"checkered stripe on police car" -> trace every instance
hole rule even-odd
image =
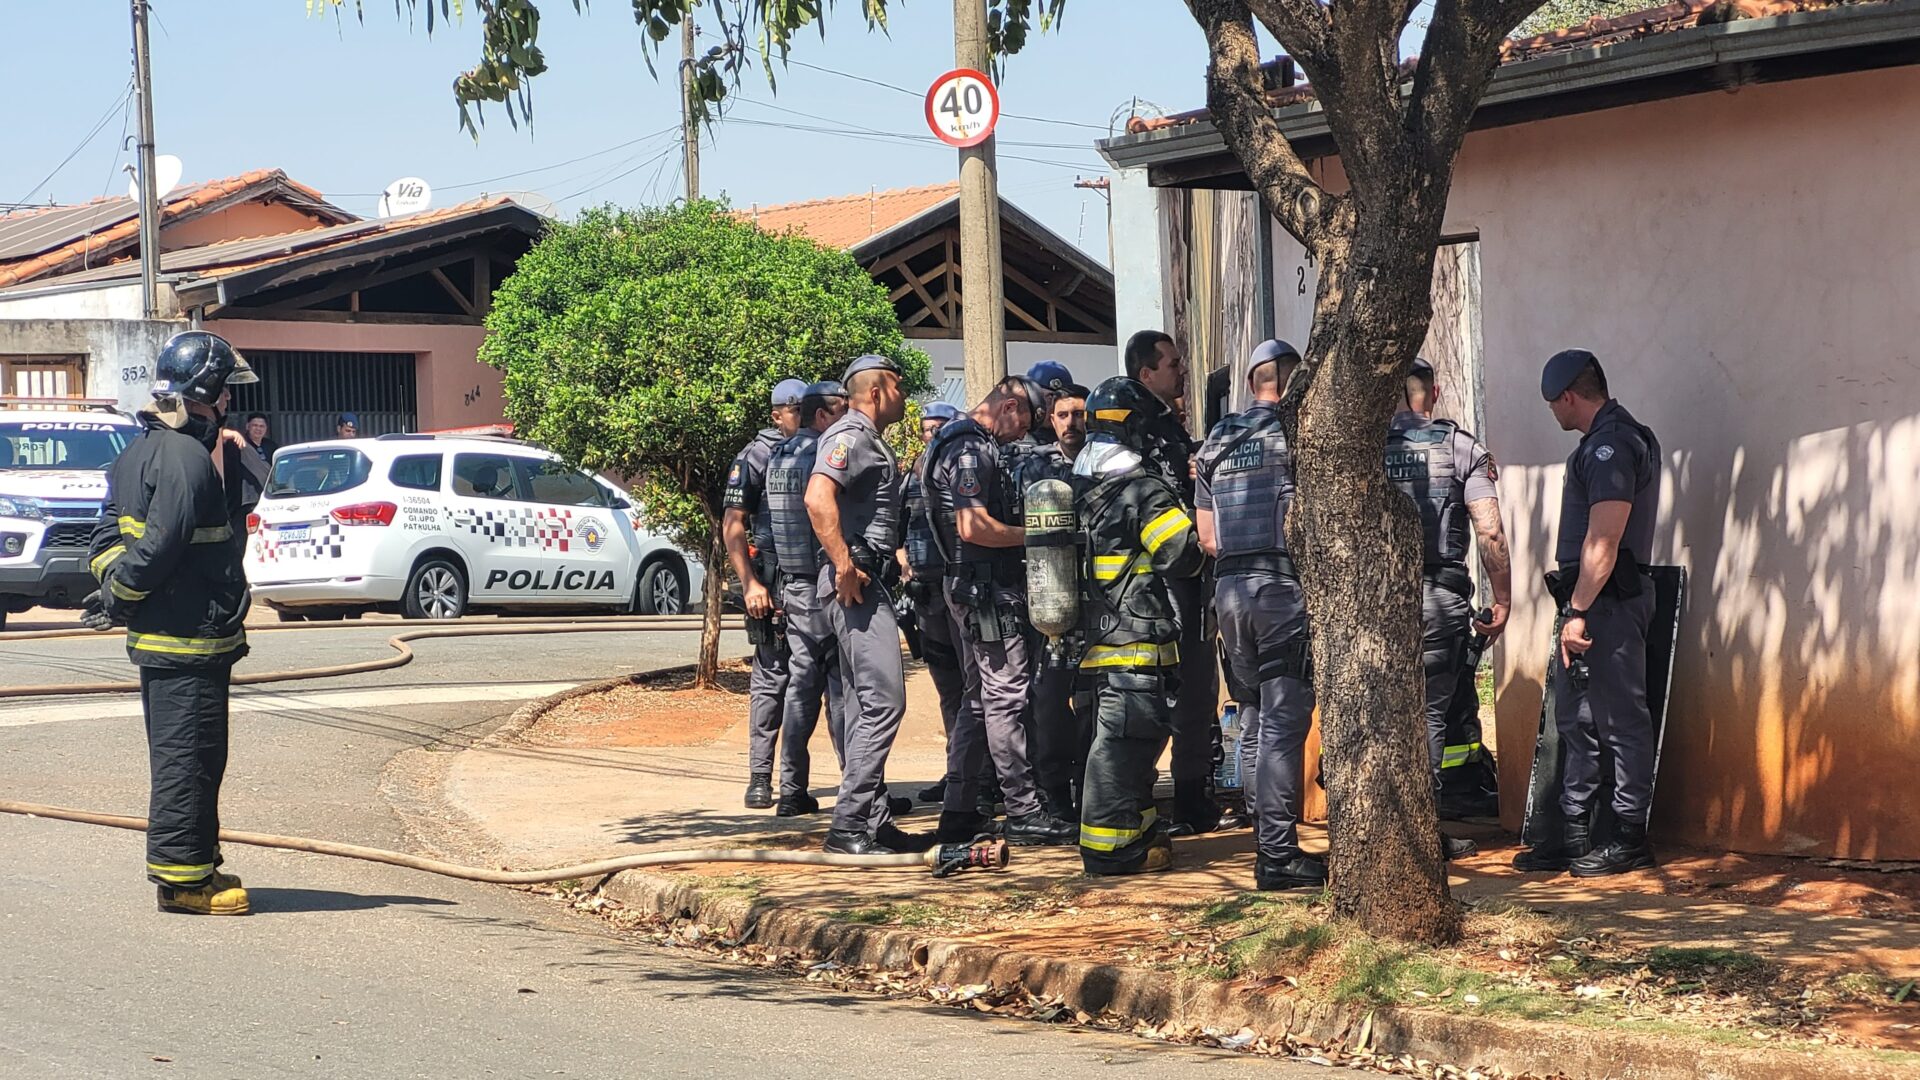
[[[484,539],[489,544],[520,548],[533,547],[568,552],[574,536],[571,510],[539,507],[507,507],[499,509],[457,511],[452,516],[452,526]]]
[[[286,541],[279,539],[282,530],[269,527],[263,528],[255,535],[259,557],[263,562],[276,562],[299,559],[340,558],[343,553],[343,527],[337,522],[330,519],[312,526],[308,535],[304,539]]]

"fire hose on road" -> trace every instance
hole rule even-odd
[[[698,863],[762,863],[862,869],[929,868],[937,878],[968,869],[1003,870],[1009,863],[1008,844],[999,838],[936,846],[926,852],[882,855],[843,855],[824,852],[745,848],[696,849],[643,853],[542,870],[516,871],[471,867],[392,851],[316,839],[222,829],[220,841],[381,863],[468,881],[507,885],[532,885],[609,876],[627,869]],[[367,661],[303,669],[234,675],[234,685],[252,685],[342,676],[393,669],[410,663],[415,655],[408,643],[422,640],[509,635],[647,631],[698,632],[704,627],[698,618],[634,616],[583,622],[564,619],[503,620],[470,626],[438,626],[402,632],[386,639],[395,655]],[[146,832],[147,819],[0,799],[0,813]],[[47,697],[139,692],[139,682],[0,687],[0,698]],[[38,640],[108,635],[85,629],[4,635],[4,640]],[[262,630],[310,631],[319,627],[289,626]],[[328,627],[364,629],[364,625],[330,623]],[[738,621],[723,620],[722,629],[739,629]]]

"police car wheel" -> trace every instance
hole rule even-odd
[[[668,559],[654,559],[643,565],[639,574],[633,606],[634,613],[646,615],[673,615],[685,613],[687,606],[688,586],[682,574]]]
[[[403,614],[410,619],[454,619],[466,614],[468,596],[465,575],[459,567],[448,559],[435,557],[424,560],[415,567],[407,582],[403,598]]]

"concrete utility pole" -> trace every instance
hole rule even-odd
[[[960,257],[962,264],[962,299],[966,394],[968,402],[980,402],[1007,373],[1004,286],[997,188],[996,139],[991,137],[977,146],[960,150]],[[954,0],[956,67],[990,72],[986,1],[982,0]]]
[[[682,39],[683,53],[681,67],[684,161],[687,200],[691,202],[699,198],[699,129],[692,103],[695,72],[695,26],[692,12],[688,11],[682,21]]]
[[[139,103],[139,132],[137,148],[137,177],[139,192],[139,241],[143,306],[146,319],[160,318],[157,289],[157,277],[160,259],[159,234],[159,206],[155,170],[155,143],[148,27],[148,0],[132,0],[131,9],[135,63],[136,91]]]

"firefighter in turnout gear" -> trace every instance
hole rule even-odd
[[[953,637],[942,586],[947,566],[935,540],[924,488],[924,472],[927,456],[923,449],[906,477],[904,494],[905,536],[902,554],[904,589],[914,606],[915,619],[920,628],[922,657],[938,697],[944,734],[949,737],[964,698],[964,679],[957,645]],[[920,439],[926,445],[944,425],[960,418],[959,410],[944,401],[933,401],[922,408]],[[944,803],[946,786],[944,779],[917,793],[921,803]]]
[[[1199,453],[1197,471],[1197,528],[1201,544],[1217,558],[1217,609],[1231,684],[1244,687],[1249,699],[1239,702],[1245,733],[1240,740],[1241,774],[1250,778],[1249,801],[1256,832],[1256,886],[1261,890],[1322,887],[1328,879],[1325,861],[1300,849],[1297,832],[1303,791],[1304,753],[1315,701],[1311,675],[1309,626],[1303,595],[1285,538],[1285,521],[1294,496],[1293,458],[1278,408],[1284,386],[1301,359],[1292,345],[1271,339],[1257,347],[1250,360],[1248,377],[1254,403],[1245,411],[1225,417],[1210,434]]]
[[[1157,761],[1172,735],[1172,710],[1179,690],[1180,625],[1169,583],[1198,575],[1204,558],[1192,522],[1172,484],[1142,456],[1167,406],[1137,380],[1119,376],[1103,382],[1088,401],[1089,444],[1075,462],[1075,507],[1086,549],[1082,618],[1087,647],[1079,668],[1093,685],[1094,732],[1080,811],[1080,847],[1085,871],[1108,876],[1162,869],[1171,866],[1171,842],[1153,804]]]
[[[808,791],[811,766],[810,744],[824,697],[830,741],[837,759],[843,759],[844,699],[837,644],[824,598],[819,595],[818,580],[822,559],[804,501],[805,490],[816,460],[819,435],[847,412],[846,391],[839,382],[827,381],[804,386],[796,407],[797,431],[774,448],[765,473],[767,538],[779,591],[776,607],[784,614],[788,678],[779,707],[781,734],[781,794],[775,813],[782,818],[817,813],[820,804]]]
[[[778,599],[774,594],[776,567],[771,547],[770,522],[764,499],[766,471],[773,449],[796,432],[800,426],[799,405],[807,386],[798,379],[784,379],[772,389],[771,426],[762,430],[736,455],[728,474],[724,497],[723,540],[732,568],[742,584],[750,642],[754,646],[750,682],[749,741],[749,783],[743,804],[750,810],[773,807],[772,775],[788,681],[787,645],[777,618]]]
[[[218,797],[227,759],[229,669],[248,652],[243,623],[250,601],[243,570],[244,529],[237,536],[231,522],[246,511],[229,503],[228,487],[214,456],[224,454],[218,423],[231,386],[258,381],[241,354],[216,335],[191,330],[170,338],[156,359],[153,404],[138,414],[144,428],[108,470],[108,496],[91,544],[91,568],[101,588],[90,600],[89,625],[125,624],[128,656],[139,669],[150,758],[151,787],[146,874],[157,885],[159,910],[192,914],[245,915],[250,903],[238,877],[220,872]]]
[[[1074,826],[1044,811],[1033,775],[1023,722],[1033,669],[1028,644],[1023,550],[1025,537],[1010,479],[1003,468],[1002,447],[1024,436],[1042,417],[1042,391],[1023,376],[1002,379],[969,416],[944,426],[927,448],[924,478],[936,543],[947,561],[946,600],[965,675],[965,695],[948,740],[947,788],[938,836],[944,843],[969,841],[986,824],[978,809],[979,784],[990,758],[1007,808],[1006,839],[1018,845],[1072,844]]]
[[[1471,695],[1473,674],[1463,666],[1471,636],[1476,632],[1490,641],[1503,631],[1510,608],[1511,580],[1507,544],[1499,513],[1494,459],[1483,443],[1451,421],[1431,418],[1440,396],[1432,365],[1416,357],[1406,385],[1406,408],[1390,422],[1385,458],[1386,477],[1416,502],[1423,522],[1423,661],[1426,691],[1425,716],[1436,800],[1448,770],[1468,770],[1490,776],[1492,767],[1481,744],[1477,710],[1467,710],[1460,731],[1448,730],[1462,681]],[[1468,568],[1469,518],[1494,595],[1488,622],[1477,621],[1472,612],[1473,579]],[[1473,841],[1442,835],[1443,856],[1451,860],[1476,851]]]

